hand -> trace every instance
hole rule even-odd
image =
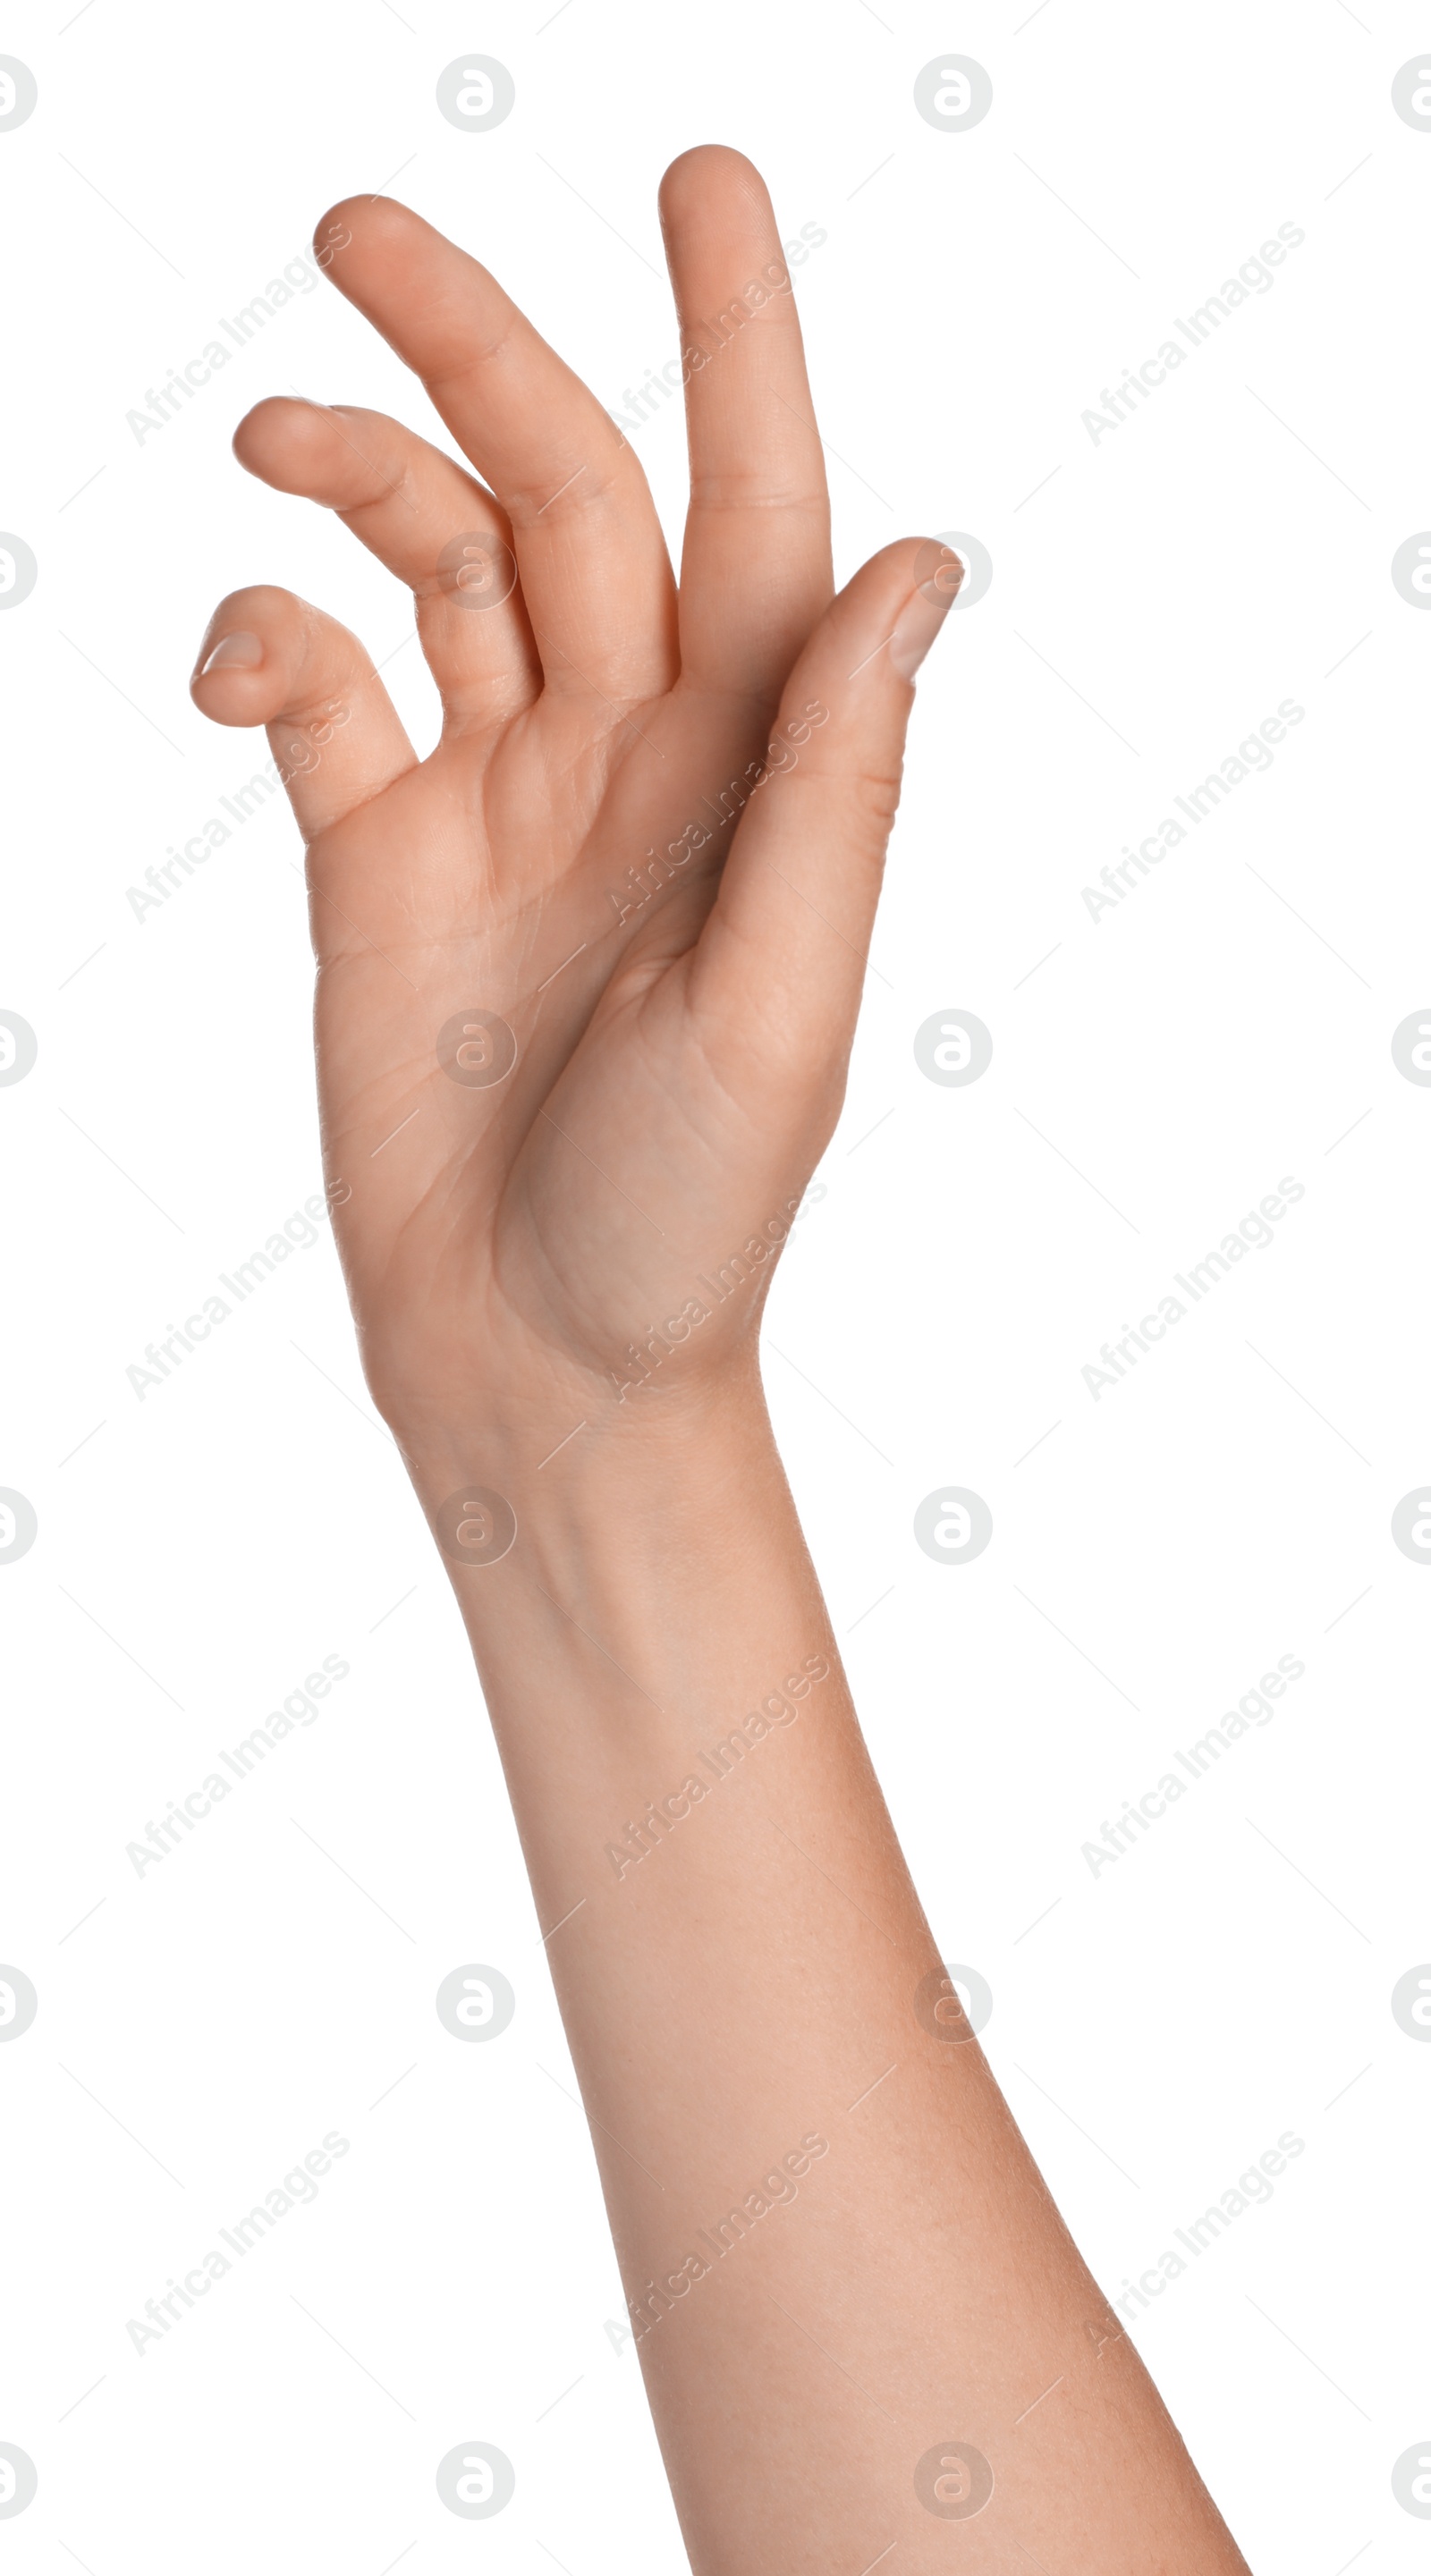
[[[415,372],[478,476],[386,415],[275,397],[248,414],[234,440],[240,462],[273,486],[328,505],[415,594],[421,645],[443,701],[441,741],[420,761],[360,643],[331,617],[274,587],[233,593],[210,621],[191,688],[200,710],[228,726],[264,725],[308,847],[324,1162],[370,1388],[409,1454],[526,1402],[554,1425],[641,1386],[622,1420],[668,1392],[718,1388],[749,1358],[775,1254],[838,1116],[917,664],[953,599],[963,566],[932,540],[888,546],[832,599],[827,495],[788,272],[764,183],[741,155],[714,146],[686,153],[665,176],[661,204],[687,376],[691,492],[679,593],[640,462],[604,410],[479,265],[396,202],[356,197],[336,207],[316,235],[320,263]]]

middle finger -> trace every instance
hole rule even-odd
[[[525,598],[550,692],[620,704],[661,694],[676,672],[675,587],[659,522],[639,462],[595,397],[553,352],[489,273],[409,209],[392,200],[355,198],[335,207],[318,230],[330,276],[424,382],[429,398],[508,513]]]

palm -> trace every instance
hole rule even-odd
[[[450,743],[313,844],[314,933],[322,963],[316,1021],[326,1168],[340,1185],[337,1218],[374,1387],[383,1400],[424,1384],[483,1383],[536,1338],[553,1362],[603,1372],[691,1293],[696,1273],[716,1266],[803,1184],[838,1105],[820,1061],[815,1084],[787,1084],[779,1030],[753,1009],[748,985],[722,1011],[692,998],[692,958],[718,879],[709,862],[638,905],[624,853],[667,848],[706,796],[760,756],[765,730],[747,719],[740,743],[681,744],[686,719],[666,701],[637,711],[636,724],[577,728],[544,705],[516,717],[494,741]],[[504,1077],[493,1035],[473,1009],[511,1028],[518,1055]],[[456,1019],[470,1031],[457,1064],[455,1031],[438,1059],[438,1035]],[[778,1079],[784,1099],[778,1120],[759,1115]],[[480,811],[454,833],[452,813]]]
[[[572,1395],[698,1301],[701,1351],[714,1357],[757,1308],[775,1246],[837,1113],[884,840],[893,809],[907,688],[876,663],[911,589],[907,548],[875,560],[832,610],[824,481],[792,303],[764,188],[737,155],[704,150],[669,173],[663,202],[685,345],[702,348],[690,316],[749,300],[740,334],[691,377],[692,498],[679,599],[641,470],[611,422],[478,267],[400,207],[355,200],[320,228],[338,282],[412,364],[489,486],[384,416],[272,401],[241,425],[238,453],[264,479],[329,503],[416,593],[422,643],[444,702],[443,740],[420,764],[356,639],[285,592],[251,591],[225,603],[210,631],[230,638],[195,681],[199,702],[224,722],[266,721],[309,844],[324,1158],[370,1382],[390,1420],[406,1425],[537,1360]],[[727,1306],[696,1289],[735,1255],[747,1275]]]

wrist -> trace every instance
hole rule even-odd
[[[816,1656],[838,1671],[838,1654],[775,1443],[753,1351],[749,1366],[648,1400],[553,1422],[547,1399],[532,1392],[473,1409],[404,1453],[466,1626],[507,1772],[540,1796],[556,1748],[579,1765],[631,1762],[655,1779],[685,1756],[692,1730],[720,1730]]]
[[[498,1565],[518,1548],[531,1571],[600,1558],[617,1537],[626,1548],[698,1526],[704,1546],[717,1544],[722,1523],[739,1526],[761,1495],[787,1494],[754,1353],[747,1363],[703,1380],[686,1377],[622,1396],[594,1379],[547,1376],[394,1425],[398,1444],[437,1544],[454,1579]],[[457,1580],[465,1609],[474,1596],[471,1584]]]

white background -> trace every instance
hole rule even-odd
[[[40,1991],[35,2026],[0,2054],[8,2176],[0,2432],[38,2464],[37,2500],[2,2535],[16,2573],[307,2566],[665,2574],[685,2565],[645,2407],[589,2150],[510,1819],[454,1606],[392,1446],[366,1399],[327,1229],[141,1403],[125,1370],[319,1186],[298,838],[277,802],[141,921],[125,895],[263,761],[263,742],[205,727],[185,683],[210,605],[249,579],[290,583],[362,631],[422,748],[437,728],[405,598],[335,522],[244,477],[227,450],[241,412],[277,389],[391,408],[442,436],[396,360],[327,284],[293,299],[163,431],[137,441],[125,416],[293,259],[334,197],[386,184],[490,264],[611,409],[675,348],[654,206],[660,169],[691,142],[724,138],[759,160],[786,231],[825,229],[798,283],[835,497],[838,576],[896,533],[975,532],[995,575],[927,664],[846,1114],[773,1292],[767,1370],[778,1426],[879,1767],[945,1957],[977,1965],[996,1997],[984,2044],[1082,2247],[1112,2297],[1289,2129],[1306,2151],[1133,2328],[1258,2576],[1424,2568],[1431,2535],[1392,2498],[1391,2464],[1431,2429],[1410,2329],[1428,2294],[1419,2174],[1431,2056],[1392,2020],[1392,1983],[1426,1957],[1425,1571],[1391,1543],[1392,1508],[1430,1468],[1426,1091],[1393,1066],[1391,1031],[1431,998],[1423,750],[1431,626],[1391,585],[1393,550],[1431,520],[1424,312],[1430,139],[1393,113],[1389,87],[1427,25],[1393,0],[1208,1],[1195,13],[1076,1],[691,8],[251,0],[243,10],[57,2],[6,19],[40,104],[0,145],[11,375],[0,521],[35,550],[37,587],[1,621],[11,821],[2,1004],[37,1030],[36,1070],[3,1092],[10,1378],[0,1480],[34,1502],[39,1539],[0,1574],[16,1678],[6,1691],[0,1950]],[[319,1715],[142,1881],[124,1849],[330,1653],[352,1666]],[[1091,920],[1081,892],[1287,697],[1306,711],[1275,757],[1116,909]],[[1306,1676],[1140,1844],[1094,1878],[1080,1848],[1286,1653]],[[351,2150],[282,2227],[141,2358],[124,2329],[331,2129]],[[1080,1371],[1288,1174],[1306,1196],[1158,1348],[1095,1402]],[[1306,241],[1129,420],[1094,443],[1080,416],[1287,223]],[[913,1512],[941,1478],[987,1498],[995,1537],[974,1565],[933,1565],[912,1540]],[[496,2043],[459,2046],[434,2015],[438,1979],[468,1960],[503,1969],[518,2012]],[[950,45],[988,67],[995,102],[977,129],[941,134],[914,111],[915,75]],[[915,1066],[914,1029],[951,1005],[988,1022],[993,1065],[970,1089],[937,1088]],[[436,2461],[476,2437],[514,2459],[516,2500],[483,2525],[442,2509]],[[477,136],[438,116],[437,76],[474,45],[512,70],[515,112]],[[674,401],[633,435],[676,542],[684,448]]]

